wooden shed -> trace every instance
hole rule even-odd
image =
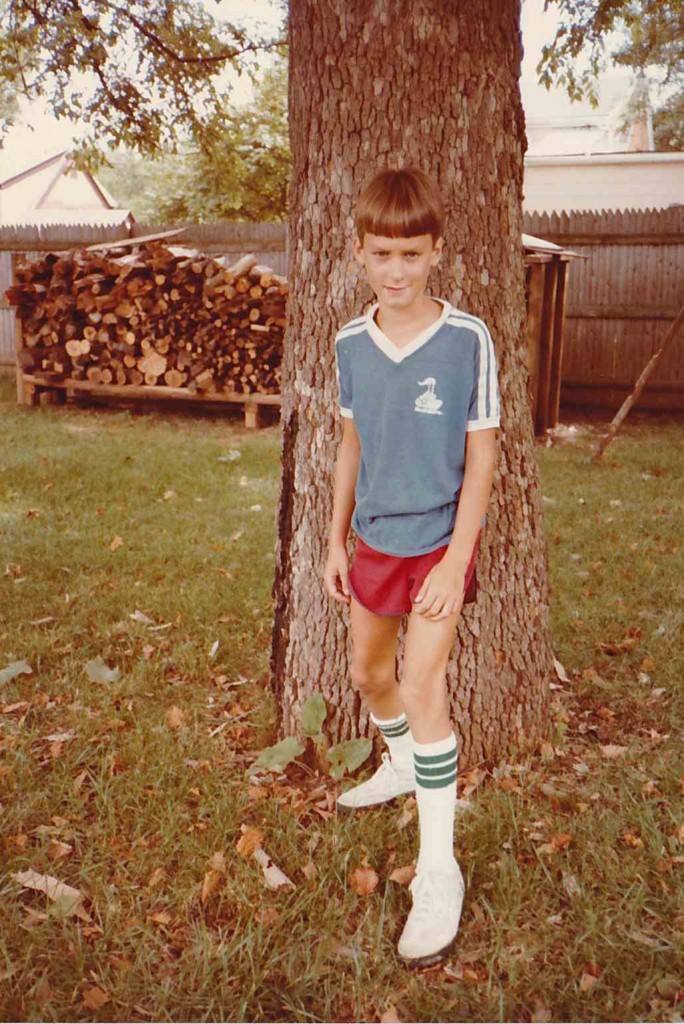
[[[556,426],[559,418],[566,288],[569,261],[574,258],[589,258],[552,242],[522,233],[525,269],[525,292],[527,315],[526,330],[530,399],[535,435],[542,436],[548,428]]]

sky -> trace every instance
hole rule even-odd
[[[4,147],[0,152],[0,179],[9,176],[17,170],[38,161],[71,144],[77,131],[70,121],[57,122],[43,103],[35,102],[29,105],[22,100],[22,123],[17,124],[8,135]],[[542,0],[522,0],[522,27],[524,54],[521,81],[526,118],[530,120],[549,108],[549,103],[568,104],[567,96],[560,92],[555,96],[536,84],[535,66],[539,61],[543,44],[552,41],[559,19],[558,7],[553,3],[545,13]],[[269,36],[275,31],[281,19],[280,5],[269,0],[203,0],[206,9],[219,18],[228,18],[235,23],[253,28]],[[238,106],[250,101],[252,90],[251,83],[246,75],[238,76],[229,68],[226,73],[226,83],[232,87],[233,102]]]

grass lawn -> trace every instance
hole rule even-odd
[[[12,381],[0,379],[2,430],[0,494],[0,672],[25,661],[31,672],[0,674],[0,907],[0,1018],[29,1020],[423,1021],[680,1020],[684,998],[684,765],[682,761],[684,421],[633,416],[596,466],[586,462],[601,419],[566,417],[578,429],[551,447],[539,446],[552,586],[554,650],[568,677],[553,690],[549,741],[523,762],[472,772],[459,783],[472,805],[456,821],[457,853],[468,885],[459,940],[446,963],[421,973],[403,968],[394,951],[410,905],[405,868],[418,855],[415,799],[339,822],[330,809],[339,784],[295,766],[269,784],[251,785],[244,769],[275,736],[267,677],[280,445],[279,426],[247,432],[239,419],[155,411],[15,407]],[[271,889],[247,842],[261,829],[263,849],[293,884]],[[50,897],[34,886],[46,875],[70,887]],[[360,877],[373,880],[368,895],[358,892]]]

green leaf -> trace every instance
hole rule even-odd
[[[360,738],[342,742],[328,749],[326,753],[331,766],[330,773],[333,778],[340,779],[346,771],[351,772],[363,763],[370,754],[372,747],[372,741],[368,738]]]
[[[303,752],[305,748],[296,737],[288,737],[274,745],[264,749],[248,769],[247,774],[251,774],[257,768],[281,771],[299,755]]]
[[[327,713],[327,709],[323,695],[319,692],[310,697],[304,704],[302,708],[301,723],[304,734],[308,736],[315,736],[319,734]]]
[[[118,668],[110,669],[105,663],[99,655],[96,658],[92,659],[85,664],[85,671],[92,682],[111,683],[118,681],[120,673]]]
[[[32,669],[26,661],[11,662],[6,668],[0,670],[0,685],[10,681],[20,674],[32,674]]]

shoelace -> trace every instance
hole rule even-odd
[[[414,777],[413,769],[407,766],[403,767],[397,764],[391,760],[391,755],[386,751],[382,753],[382,763],[378,771],[382,771],[387,766],[389,767],[394,775],[399,775],[411,777]]]
[[[410,884],[410,888],[413,899],[413,908],[410,915],[420,924],[434,921],[435,914],[439,907],[437,885],[434,874],[427,872],[422,872],[415,875]]]
[[[397,780],[400,778],[413,778],[413,774],[407,774],[406,770],[403,770],[391,760],[391,755],[385,751],[381,755],[382,762],[378,770],[377,776],[383,779],[390,773]]]

